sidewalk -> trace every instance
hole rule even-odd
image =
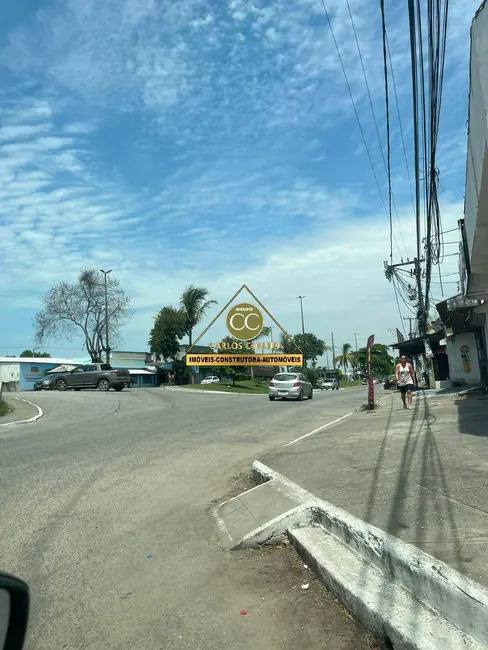
[[[5,416],[0,417],[0,430],[3,425],[11,424],[15,422],[27,420],[38,415],[38,409],[30,404],[20,399],[14,399],[11,394],[7,393],[8,394],[3,393],[3,399],[10,407],[14,409],[13,411]]]
[[[415,395],[413,411],[402,410],[399,395],[393,394],[382,401],[379,410],[372,413],[358,413],[315,435],[258,459],[319,497],[440,559],[474,580],[488,586],[488,398],[477,394],[429,397],[420,392]]]

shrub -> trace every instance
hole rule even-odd
[[[310,368],[303,368],[302,372],[308,380],[313,386],[317,386],[317,382],[320,374],[317,370]]]
[[[9,414],[12,410],[8,404],[2,400],[0,400],[0,417]]]

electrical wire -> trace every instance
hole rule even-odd
[[[392,264],[393,262],[393,234],[392,211],[392,198],[391,175],[391,158],[390,135],[390,119],[389,98],[388,75],[387,53],[386,40],[386,24],[384,0],[380,0],[381,17],[382,27],[382,38],[383,52],[384,74],[385,100],[386,126],[387,160],[388,199],[389,203],[389,211],[388,215],[389,219],[390,235],[390,258]]]
[[[386,33],[386,39],[390,69],[397,113],[402,144],[407,174],[408,181],[412,203],[413,210],[415,214],[415,206],[412,185],[409,167],[403,128],[396,84],[388,36]]]
[[[397,208],[394,198],[391,194],[391,176],[389,164],[389,155],[388,158],[388,165],[385,157],[377,120],[365,67],[353,16],[350,6],[349,0],[346,0],[346,3],[353,32],[367,93],[380,150],[385,170],[389,184],[390,203],[393,202],[393,207],[398,224],[400,235],[405,253],[405,257],[408,254]],[[392,224],[390,224],[390,259],[392,259]],[[389,123],[387,123],[387,140],[389,149]],[[391,222],[391,204],[389,218]],[[386,121],[389,122],[389,114]]]
[[[357,121],[367,155],[375,181],[380,197],[387,219],[389,219],[388,211],[385,202],[379,181],[376,173],[363,128],[360,120],[359,115],[345,67],[335,35],[330,16],[325,3],[325,0],[321,0],[326,19],[335,47],[343,74]],[[393,238],[399,251],[398,244],[394,236]]]

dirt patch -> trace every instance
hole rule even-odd
[[[262,641],[252,647],[262,650],[308,648],[334,650],[378,650],[378,646],[370,634],[347,612],[343,606],[322,584],[304,564],[291,546],[284,545],[279,547],[264,547],[257,550],[241,551],[226,553],[225,563],[233,588],[243,594],[242,602],[238,604],[240,617],[245,616],[250,627],[264,626]]]
[[[209,510],[220,504],[237,496],[257,486],[255,482],[254,482],[250,470],[239,474],[231,479],[229,487],[227,491],[223,495],[212,500],[209,507]]]

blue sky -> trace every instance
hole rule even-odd
[[[392,289],[384,278],[383,263],[389,256],[388,223],[370,167],[320,0],[197,0],[40,0],[4,0],[0,7],[0,354],[14,354],[34,344],[31,322],[43,293],[60,280],[73,281],[81,267],[112,268],[132,297],[137,313],[123,332],[124,349],[145,350],[153,314],[164,304],[175,304],[188,283],[206,286],[221,305],[244,283],[248,284],[290,333],[300,330],[299,294],[304,295],[306,329],[327,340],[333,330],[338,344],[375,333],[380,343],[389,341],[389,329],[401,325]],[[463,211],[470,23],[480,0],[452,2],[439,158],[444,229],[453,228]],[[327,1],[328,8],[385,200],[386,176],[345,0]],[[383,145],[385,136],[379,3],[350,0]],[[410,170],[413,179],[409,55],[406,2],[388,2],[387,25]],[[394,256],[414,255],[414,218],[396,108],[392,97],[392,178],[396,207]],[[51,341],[44,347],[57,356],[79,356],[80,342]],[[443,268],[446,294],[456,293],[455,256],[446,258]],[[210,338],[226,334],[217,325]]]

